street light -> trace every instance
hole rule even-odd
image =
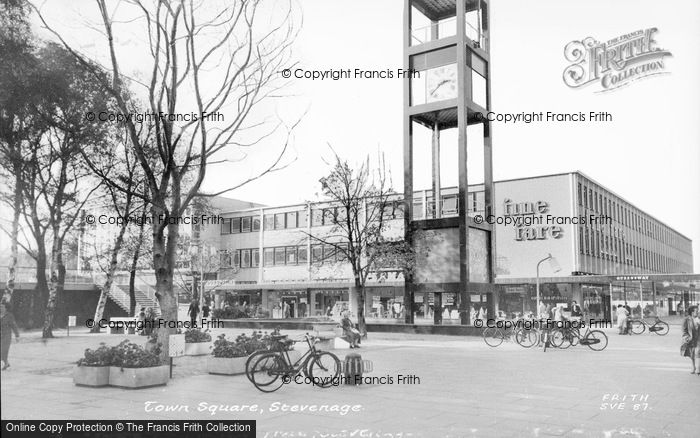
[[[537,317],[540,317],[539,311],[540,297],[540,290],[539,273],[540,265],[544,262],[548,260],[550,261],[550,267],[554,273],[559,272],[561,269],[556,259],[548,252],[548,256],[538,262],[536,266],[536,307]]]

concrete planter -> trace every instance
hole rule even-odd
[[[109,385],[126,388],[142,388],[154,386],[158,386],[167,384],[169,377],[169,365],[144,368],[124,368],[112,366],[109,372]]]
[[[245,368],[248,357],[226,358],[222,358],[210,356],[207,360],[207,370],[209,374],[232,375],[236,375],[245,374]]]
[[[185,343],[185,355],[189,356],[193,356],[206,355],[211,353],[210,348],[212,344],[211,342],[201,342],[197,343]]]
[[[102,387],[109,385],[110,367],[108,366],[76,366],[73,371],[73,378],[74,384],[79,386]]]

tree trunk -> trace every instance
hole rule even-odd
[[[358,329],[364,338],[367,338],[367,333],[365,317],[365,287],[357,277],[355,280],[355,288],[357,292],[357,319]]]
[[[48,292],[48,298],[46,307],[42,334],[42,338],[54,338],[52,331],[53,327],[53,323],[60,281],[59,280],[59,267],[61,263],[61,255],[60,257],[61,245],[58,234],[59,230],[54,229],[53,234],[54,234],[53,238],[50,269],[50,278]]]
[[[160,305],[161,319],[164,325],[159,325],[157,333],[158,342],[161,344],[161,357],[162,363],[166,363],[169,357],[168,344],[168,338],[170,334],[175,333],[175,327],[170,324],[176,324],[178,317],[177,301],[175,296],[173,284],[173,277],[176,253],[176,247],[179,231],[177,223],[172,225],[167,226],[168,234],[166,239],[164,231],[158,232],[159,225],[154,220],[154,240],[153,244],[154,254],[154,264],[156,280],[156,296]],[[154,217],[158,217],[157,213]]]
[[[46,275],[47,261],[45,247],[42,242],[37,242],[36,273],[36,284],[34,292],[32,295],[28,320],[28,327],[32,328],[39,327],[40,322],[43,315],[48,298],[48,287]]]
[[[18,261],[18,241],[19,223],[22,198],[21,183],[22,185],[21,165],[17,163],[14,164],[15,182],[13,197],[13,216],[11,232],[11,257],[7,282],[3,300],[7,302],[11,302],[15,286],[16,276]]]
[[[144,231],[144,226],[141,226],[139,232],[138,240],[133,254],[130,272],[129,290],[130,302],[130,315],[135,316],[136,314],[136,303],[135,284],[136,272],[140,255],[140,250],[142,243]]]

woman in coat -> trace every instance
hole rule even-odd
[[[692,369],[691,374],[698,373],[700,376],[700,365],[698,355],[698,349],[700,334],[700,326],[696,321],[698,314],[698,306],[690,306],[687,310],[687,315],[682,324],[682,336],[681,355],[690,358],[692,365]]]
[[[8,361],[9,350],[11,343],[13,332],[18,341],[19,337],[19,331],[13,315],[8,308],[6,302],[2,302],[0,305],[0,318],[1,358],[3,363],[2,370],[7,369],[10,365]]]
[[[350,348],[359,348],[360,338],[361,340],[361,335],[350,319],[348,310],[341,313],[343,317],[341,321],[341,325],[345,339],[350,343]]]

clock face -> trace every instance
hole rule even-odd
[[[427,71],[427,101],[430,102],[456,98],[457,96],[457,73],[456,64],[452,64],[432,69]]]

